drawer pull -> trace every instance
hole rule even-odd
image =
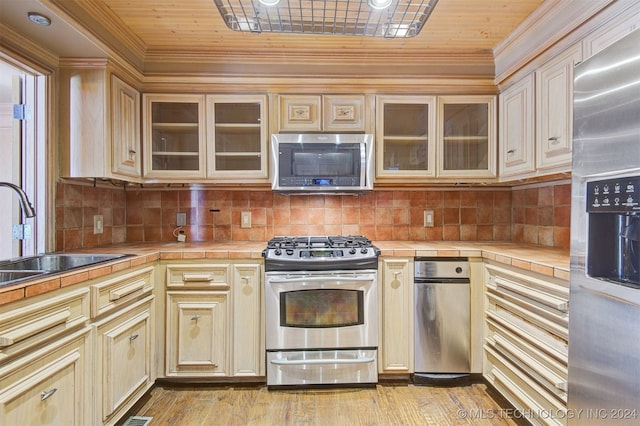
[[[192,317],[191,320],[197,322],[198,322],[198,321],[201,317],[200,315],[196,315]]]
[[[250,276],[241,276],[241,279],[247,282],[249,282],[250,281],[252,277]]]
[[[140,336],[137,334],[133,335],[132,334],[129,338],[130,342],[131,342],[137,339]]]
[[[0,347],[5,347],[10,346],[18,342],[35,335],[48,329],[64,323],[71,317],[71,312],[69,308],[50,313],[38,318],[19,325],[6,330],[0,334]]]
[[[513,154],[517,151],[515,149],[511,149],[507,151],[507,154]]]
[[[555,386],[556,388],[564,392],[568,392],[568,383],[566,382],[558,382],[560,383],[556,383]]]
[[[210,282],[214,280],[214,276],[210,274],[188,274],[184,273],[182,279],[185,282]]]
[[[109,300],[114,301],[118,300],[126,296],[134,293],[143,290],[147,282],[143,280],[138,280],[126,286],[113,290],[109,292]]]
[[[57,392],[57,388],[54,388],[48,391],[43,391],[41,394],[41,401],[44,401],[52,396]]]
[[[548,138],[552,145],[555,145],[559,143],[560,142],[560,138],[556,136]]]

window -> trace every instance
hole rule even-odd
[[[18,63],[0,58],[0,153],[0,182],[8,182],[19,186],[24,190],[36,211],[36,218],[26,218],[21,210],[16,193],[8,188],[0,187],[0,224],[0,260],[20,256],[31,255],[46,251],[47,198],[47,157],[45,149],[45,119],[46,103],[45,76],[29,70]],[[24,238],[14,236],[14,230]]]

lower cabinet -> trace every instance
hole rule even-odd
[[[533,425],[566,425],[568,327],[569,283],[565,280],[545,276],[516,268],[486,264],[486,275],[484,364],[483,373],[486,379],[518,409],[531,415],[528,419]]]
[[[96,335],[95,349],[94,400],[96,404],[96,424],[115,424],[130,407],[153,385],[155,378],[153,371],[154,365],[153,323],[154,315],[154,296],[150,295],[95,323]]]
[[[166,373],[167,377],[176,376],[225,376],[229,375],[228,366],[228,291],[172,291],[167,293],[167,331],[166,354],[167,358]]]
[[[380,276],[381,280],[380,291],[380,318],[381,328],[379,344],[379,372],[386,374],[408,374],[413,372],[413,277],[413,258],[391,257],[393,258],[382,258],[380,266]]]
[[[258,261],[238,260],[239,261],[216,262],[170,263],[166,264],[166,316],[165,349],[166,355],[165,376],[170,378],[265,377],[265,360],[262,300],[262,266]]]
[[[89,375],[90,345],[86,342],[90,335],[90,327],[84,327],[39,349],[31,351],[14,361],[0,367],[0,425],[91,425],[91,389]]]

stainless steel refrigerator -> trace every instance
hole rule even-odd
[[[568,424],[573,425],[620,425],[640,423],[640,29],[576,66],[574,81],[573,151],[569,347]]]

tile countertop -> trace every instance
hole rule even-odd
[[[183,243],[172,242],[160,243],[133,243],[75,251],[79,253],[132,254],[133,256],[89,267],[0,287],[0,305],[52,291],[130,268],[161,260],[232,259],[261,259],[261,253],[267,242],[241,242],[205,242]],[[543,274],[567,280],[569,279],[569,252],[565,249],[558,249],[540,246],[504,242],[418,241],[374,241],[374,245],[380,249],[382,256],[410,257],[419,256],[454,256],[479,257]]]

